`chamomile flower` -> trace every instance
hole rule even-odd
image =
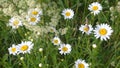
[[[35,9],[31,9],[28,11],[28,15],[30,15],[37,16],[42,15],[42,10],[41,10],[37,8],[33,8]]]
[[[18,47],[14,44],[13,43],[12,47],[8,48],[9,54],[13,54],[14,55],[18,54]]]
[[[101,3],[100,5],[98,2],[93,2],[93,3],[89,5],[88,9],[93,13],[94,13],[94,15],[98,14],[98,12],[99,14],[102,9]]]
[[[19,49],[19,53],[24,53],[22,54],[26,53],[30,53],[30,51],[33,47],[34,45],[31,41],[27,41],[23,42],[23,40],[21,44],[18,44]]]
[[[22,26],[22,22],[16,17],[12,17],[9,21],[9,25],[12,26],[13,29],[16,29],[20,26]]]
[[[60,51],[61,56],[63,53],[65,55],[71,52],[71,45],[69,44],[61,44],[59,49]]]
[[[80,25],[82,26],[78,29],[81,31],[83,32],[81,33],[85,33],[89,35],[92,31],[93,30],[92,25],[84,24],[86,25]]]
[[[112,29],[109,25],[105,24],[100,24],[102,25],[97,25],[94,31],[94,33],[96,38],[100,38],[101,40],[105,40],[106,42],[106,40],[111,38],[109,36],[112,34],[113,30]]]
[[[38,16],[27,16],[27,21],[28,21],[30,25],[35,25],[40,21],[40,17]]]
[[[64,9],[62,12],[63,17],[64,15],[64,19],[72,19],[74,15],[74,11],[71,9]]]
[[[61,41],[59,37],[54,37],[52,41],[53,44],[56,45],[60,45]]]
[[[89,64],[84,61],[86,60],[78,59],[79,60],[75,61],[75,68],[89,68]]]

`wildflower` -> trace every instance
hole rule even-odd
[[[98,38],[100,37],[101,40],[105,40],[106,42],[107,39],[111,39],[109,37],[113,31],[111,27],[109,25],[105,24],[100,24],[102,25],[97,25],[94,31],[95,37]]]
[[[81,33],[85,33],[89,35],[92,31],[93,29],[91,25],[84,24],[86,25],[80,25],[82,26],[78,29],[81,31],[83,32]]]
[[[71,45],[69,44],[61,44],[59,49],[62,56],[63,53],[65,55],[71,52]]]
[[[8,48],[9,54],[13,54],[14,55],[18,54],[18,47],[14,44],[13,43],[12,47]]]
[[[12,26],[13,29],[16,29],[20,26],[22,26],[22,22],[17,18],[16,17],[12,17],[9,21],[9,25]]]
[[[79,60],[75,61],[75,68],[89,68],[89,64],[84,61],[86,60],[78,59]]]
[[[28,11],[28,15],[38,16],[42,15],[42,10],[41,10],[37,8],[33,8],[35,9],[31,9]]]
[[[35,25],[40,21],[40,17],[38,16],[27,16],[27,21],[28,21],[30,25]]]
[[[22,54],[26,53],[30,53],[30,51],[33,47],[34,45],[31,41],[27,41],[23,42],[23,40],[21,44],[18,44],[19,49],[19,53],[24,53]]]
[[[62,11],[62,15],[64,16],[64,19],[69,19],[73,18],[74,14],[74,11],[71,9],[65,9]]]
[[[61,41],[59,37],[54,37],[52,43],[55,45],[60,45]]]
[[[99,14],[102,9],[101,3],[100,5],[98,2],[93,2],[93,3],[89,5],[88,9],[93,13],[94,13],[94,15],[98,14],[98,12]]]

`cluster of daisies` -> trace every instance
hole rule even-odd
[[[65,55],[70,53],[71,51],[71,45],[70,44],[66,44],[62,43],[59,37],[54,37],[52,41],[53,44],[60,47],[58,48],[60,51],[61,56],[62,54]]]
[[[91,24],[84,24],[86,25],[81,25],[79,29],[81,32],[82,30],[82,34],[83,33],[89,34],[88,35],[92,33],[93,30],[94,33],[96,38],[100,38],[102,40],[106,40],[110,38],[109,36],[110,36],[113,31],[111,27],[107,24],[100,24],[96,25],[96,27],[97,28],[93,29]],[[71,45],[69,44],[60,44],[62,43],[59,37],[54,37],[52,43],[55,45],[59,45],[59,48],[58,49],[60,50],[60,54],[64,54],[65,55],[71,52]],[[88,8],[91,12],[92,13],[95,15],[97,15],[99,12],[100,14],[100,12],[102,9],[101,3],[100,5],[98,2],[92,2],[94,3],[90,4]],[[74,15],[74,11],[71,9],[64,9],[62,12],[63,17],[64,15],[64,19],[72,19]],[[86,60],[78,59],[79,60],[75,61],[75,68],[88,68],[89,66],[89,64],[84,61]]]
[[[100,12],[102,9],[101,3],[100,5],[98,2],[92,2],[94,3],[90,4],[88,8],[91,12],[92,13],[95,15],[97,15],[99,12],[100,14]],[[74,15],[74,11],[71,9],[64,9],[62,12],[63,17],[64,15],[64,19],[72,19]]]
[[[29,22],[27,23],[31,25],[35,25],[40,21],[40,17],[42,14],[42,10],[41,10],[38,8],[32,8],[28,10],[28,15],[27,13],[26,20],[24,21],[20,21],[23,20],[20,16],[13,16],[9,21],[9,26],[10,26],[14,29],[16,29],[24,24],[22,23],[25,22]]]
[[[24,42],[22,41],[21,43],[16,45],[14,43],[9,49],[8,47],[9,54],[16,55],[21,54],[19,53],[25,54],[26,53],[30,53],[31,49],[33,49],[34,44],[30,41],[26,41]]]
[[[58,50],[60,50],[60,52],[58,52],[62,55],[65,55],[70,53],[71,51],[71,45],[69,44],[63,44],[60,39],[59,37],[54,37],[52,41],[53,44],[59,46]],[[88,68],[89,66],[89,64],[84,61],[86,60],[79,59],[75,61],[75,68]]]
[[[110,35],[111,35],[113,31],[111,27],[107,24],[100,24],[96,25],[95,29],[93,29],[91,24],[87,25],[89,24],[84,24],[86,25],[81,25],[79,29],[81,32],[82,30],[82,34],[83,33],[89,34],[88,35],[92,33],[92,30],[94,32],[94,36],[97,38],[101,38],[99,39],[103,40],[107,41],[105,40],[110,39]]]
[[[81,32],[82,30],[82,34],[83,33],[89,34],[88,35],[92,33],[92,31],[94,32],[94,36],[97,38],[100,38],[101,40],[105,40],[105,41],[110,38],[110,34],[111,35],[113,31],[111,27],[107,24],[103,24],[105,23],[96,25],[96,28],[93,30],[92,25],[90,24],[81,25],[79,29]],[[102,9],[101,3],[100,5],[98,2],[92,2],[94,3],[90,4],[88,8],[91,12],[92,13],[95,15],[99,13],[100,13],[100,12]],[[64,19],[69,19],[73,18],[74,14],[74,11],[70,9],[67,9],[63,10],[62,14],[64,17]]]
[[[95,29],[94,30],[91,24],[84,24],[86,25],[81,25],[79,29],[81,31],[83,32],[81,33],[86,33],[88,35],[92,33],[93,32],[94,32],[94,36],[97,38],[100,38],[101,40],[105,40],[109,39],[111,34],[112,34],[113,31],[111,27],[107,24],[100,24],[96,25]],[[9,52],[9,54],[11,54],[16,55],[21,53],[25,54],[26,53],[30,53],[30,50],[33,48],[34,44],[30,41],[27,41],[23,42],[17,45],[13,44],[12,47],[8,48]],[[28,11],[28,15],[26,17],[26,21],[23,22],[29,22],[27,23],[31,25],[35,25],[40,21],[40,17],[42,14],[42,10],[41,10],[38,8],[33,8]],[[65,55],[70,53],[72,49],[70,44],[65,44],[61,41],[59,37],[57,37],[57,36],[53,38],[52,43],[57,46],[59,46],[58,51],[59,49],[59,53],[62,55]],[[92,13],[95,15],[101,12],[99,11],[102,11],[102,7],[101,4],[100,4],[97,2],[92,2],[94,3],[90,4],[88,8],[91,12]],[[9,25],[12,26],[13,29],[19,28],[18,27],[23,25],[20,17],[16,16],[12,17],[9,21]],[[72,19],[74,15],[74,11],[71,9],[64,9],[62,12],[63,17],[64,15],[64,19]],[[75,61],[75,67],[78,68],[88,68],[89,66],[89,64],[84,61],[86,60],[78,59],[79,60]],[[52,29],[51,31],[53,31]]]
[[[32,8],[34,9],[30,9],[28,12],[28,16],[26,16],[26,18],[30,25],[35,25],[40,21],[40,17],[42,14],[42,10],[41,10],[38,8]]]

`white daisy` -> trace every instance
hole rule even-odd
[[[31,9],[28,11],[28,15],[30,15],[37,16],[42,15],[42,10],[41,10],[38,8],[33,8],[35,9]]]
[[[24,53],[22,54],[26,53],[30,53],[30,50],[33,48],[34,44],[30,41],[26,41],[24,42],[20,43],[22,44],[18,44],[19,49],[19,53]]]
[[[40,21],[40,17],[38,16],[27,16],[27,21],[28,21],[30,25],[35,25]]]
[[[86,60],[78,59],[79,60],[75,61],[75,68],[89,68],[89,64],[84,61]]]
[[[13,43],[12,47],[8,48],[9,54],[13,54],[14,55],[18,54],[18,47],[14,44]]]
[[[109,37],[113,31],[111,27],[109,25],[105,24],[100,24],[102,25],[97,25],[94,31],[95,37],[98,38],[100,37],[101,40],[105,40],[106,42],[107,39],[111,39]]]
[[[100,5],[98,2],[93,2],[93,3],[89,5],[88,9],[93,13],[94,13],[94,15],[98,14],[98,12],[99,14],[102,9],[101,3]]]
[[[81,31],[83,32],[81,33],[85,33],[89,35],[92,31],[93,30],[92,25],[84,24],[86,25],[80,25],[82,26],[78,29]]]
[[[61,56],[63,53],[65,55],[71,52],[71,45],[69,44],[61,44],[59,49],[60,51]]]
[[[56,45],[60,45],[61,41],[59,37],[54,37],[52,41],[53,44]]]
[[[64,16],[64,19],[69,19],[73,18],[74,14],[74,11],[71,9],[65,9],[62,11],[62,15]]]
[[[12,26],[13,29],[16,29],[20,26],[22,26],[22,22],[16,17],[12,17],[9,21],[9,25]]]

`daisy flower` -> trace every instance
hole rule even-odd
[[[80,25],[82,26],[78,29],[81,31],[83,32],[81,33],[85,33],[89,35],[92,31],[93,30],[92,25],[88,25],[86,24],[84,25]]]
[[[18,47],[14,44],[13,43],[12,47],[8,48],[9,54],[13,54],[14,55],[18,54]]]
[[[93,13],[94,13],[94,15],[98,14],[98,12],[99,14],[102,9],[101,3],[100,5],[98,2],[93,2],[93,3],[89,5],[88,9]]]
[[[60,45],[61,41],[59,37],[54,37],[52,41],[53,44],[56,45]]]
[[[74,14],[74,11],[71,9],[65,9],[62,11],[62,15],[64,16],[64,19],[69,19],[73,18]]]
[[[27,16],[27,21],[28,21],[30,25],[35,25],[40,21],[40,17],[38,16]]]
[[[97,25],[94,31],[95,36],[96,38],[100,38],[101,40],[105,40],[106,42],[107,39],[111,39],[109,37],[113,31],[111,27],[109,25],[105,24],[100,24],[102,25]]]
[[[23,42],[23,40],[21,44],[18,44],[19,49],[19,53],[24,53],[22,54],[26,53],[30,53],[30,51],[33,47],[34,45],[31,41],[27,41]]]
[[[86,60],[78,59],[79,60],[75,61],[75,68],[89,68],[89,64],[84,61]]]
[[[61,44],[59,49],[60,51],[61,56],[63,53],[65,55],[71,52],[71,45],[69,44]]]
[[[16,29],[20,26],[22,26],[22,22],[17,18],[16,17],[12,17],[9,21],[9,25],[12,26],[13,29]]]
[[[41,10],[37,8],[33,8],[35,9],[31,9],[28,11],[28,15],[30,15],[37,16],[42,15],[42,10]]]

